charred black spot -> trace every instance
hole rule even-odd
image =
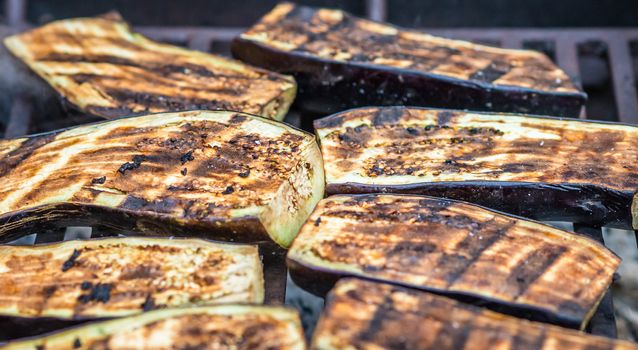
[[[99,283],[92,287],[89,293],[78,296],[78,301],[85,304],[92,301],[106,303],[110,300],[110,294],[114,285],[110,283],[103,284]]]
[[[74,348],[76,349],[81,347],[82,345],[81,340],[79,338],[75,338],[73,345],[73,349]]]
[[[314,121],[314,125],[315,129],[328,128],[338,127],[339,126],[343,124],[344,118],[343,116],[330,116],[324,118],[318,119]]]
[[[142,162],[146,160],[146,157],[143,155],[136,155],[134,156],[133,156],[132,160],[133,161],[122,164],[118,170],[121,174],[126,174],[124,173],[128,170],[133,170],[139,168]]]
[[[242,171],[238,174],[238,175],[243,178],[247,178],[250,174],[250,169],[246,169]]]
[[[405,107],[387,107],[385,108],[380,108],[374,117],[372,122],[374,126],[378,126],[396,124],[400,120],[403,115],[405,111]]]
[[[141,306],[144,312],[149,311],[154,310],[156,306],[155,303],[154,298],[149,294],[146,298],[144,302]]]
[[[468,79],[483,82],[490,83],[498,79],[510,71],[511,67],[508,63],[498,63],[492,62],[485,68],[475,72],[471,75]]]
[[[224,195],[232,194],[235,190],[234,190],[233,186],[227,186],[225,190],[221,193]]]
[[[186,176],[187,174],[187,170],[188,172],[187,168],[183,168],[180,172],[183,176]]]
[[[72,268],[75,264],[76,263],[76,259],[80,256],[80,252],[76,249],[74,249],[74,250],[70,257],[64,262],[62,267],[62,271],[65,272]]]
[[[45,299],[46,299],[52,296],[58,288],[57,285],[49,285],[51,286],[46,286],[43,290],[43,295]]]
[[[147,200],[142,198],[130,195],[128,195],[125,200],[120,206],[122,208],[134,210],[140,209],[144,207],[148,204]]]
[[[437,116],[437,121],[439,126],[443,126],[448,124],[451,120],[454,115],[454,113],[449,111],[440,111]]]
[[[235,124],[239,124],[247,120],[247,118],[245,115],[237,114],[236,114],[231,117],[230,122],[231,123]]]
[[[418,135],[418,130],[416,128],[412,127],[407,127],[406,130],[410,135]]]
[[[314,225],[315,226],[319,226],[321,222],[321,217],[319,217],[315,220]]]
[[[193,150],[191,150],[181,156],[180,159],[181,164],[185,164],[186,162],[194,160],[193,154]]]
[[[81,288],[83,290],[87,290],[91,289],[93,285],[92,283],[88,281],[84,281],[83,283],[82,281]]]
[[[92,179],[91,183],[94,184],[104,184],[106,180],[106,176],[102,176],[102,177]]]

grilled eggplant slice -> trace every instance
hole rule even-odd
[[[313,338],[312,348],[317,350],[340,349],[429,349],[437,350],[488,349],[539,349],[609,350],[638,349],[636,345],[627,342],[589,335],[563,328],[514,318],[432,294],[396,286],[353,279],[349,279],[340,282],[330,294],[325,311],[319,322]]]
[[[231,59],[155,42],[133,32],[118,15],[100,17],[69,19],[54,22],[27,32],[4,39],[9,50],[52,87],[61,96],[64,107],[74,112],[108,119],[130,115],[198,109],[239,111],[282,120],[294,98],[296,91],[296,84],[292,78],[249,66]]]
[[[245,242],[268,241],[268,237],[281,246],[288,246],[315,205],[323,196],[324,180],[321,156],[314,136],[277,122],[240,113],[220,111],[193,111],[126,118],[18,139],[0,141],[0,222],[0,238],[6,241],[47,222],[63,225],[104,225],[121,229],[172,235],[200,236],[222,240]]]
[[[277,6],[258,23],[233,42],[232,51],[234,56],[246,62],[287,74],[293,74],[299,85],[298,103],[303,107],[323,114],[332,113],[349,108],[374,105],[407,105],[540,114],[577,117],[587,96],[573,84],[565,73],[557,67],[543,54],[531,51],[501,49],[431,36],[423,33],[355,17],[338,10],[318,9],[284,3]]]
[[[572,327],[584,327],[609,286],[620,259],[597,241],[539,223],[503,214],[467,203],[433,197],[400,195],[369,194],[331,196],[321,201],[295,240],[287,256],[290,274],[299,285],[320,296],[341,276],[356,276],[399,284],[450,295],[469,301],[477,302],[503,312]]]
[[[28,246],[3,246],[0,252],[0,315],[2,322],[11,322],[24,325],[23,329],[16,330],[11,327],[2,327],[1,335],[4,339],[37,334],[87,320],[119,317],[159,308],[228,302],[261,303],[264,299],[264,283],[261,263],[257,246],[215,243],[194,239],[130,238],[110,238],[87,241],[69,241],[50,245]]]
[[[90,349],[95,350],[112,349],[154,349],[158,350],[181,349],[262,349],[302,350],[306,347],[297,312],[284,307],[274,307],[250,305],[220,305],[204,307],[158,310],[131,317],[115,320],[95,323],[38,338],[10,343],[0,348],[6,350],[29,349]]]
[[[510,213],[540,220],[561,220],[599,225],[604,224],[620,227],[630,227],[632,196],[638,186],[638,127],[629,125],[513,115],[416,108],[387,107],[354,109],[315,121],[315,127],[319,136],[326,170],[327,190],[328,194],[386,192],[424,194],[468,201]]]

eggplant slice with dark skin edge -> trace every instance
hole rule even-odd
[[[481,350],[486,349],[565,350],[637,350],[638,346],[629,342],[594,336],[555,326],[514,318],[433,294],[397,286],[354,279],[341,280],[328,296],[325,310],[319,321],[312,340],[312,350],[354,349],[386,349],[457,350],[466,349]]]
[[[346,111],[317,120],[314,125],[319,138],[326,171],[327,194],[350,193],[401,193],[429,195],[467,201],[517,215],[540,220],[552,220],[630,228],[632,219],[630,211],[633,196],[638,187],[638,127],[631,125],[511,114],[489,113],[410,107],[369,107]]]
[[[218,305],[214,306],[157,310],[138,315],[111,321],[97,322],[35,338],[8,343],[0,348],[5,350],[32,349],[60,350],[65,349],[117,350],[144,349],[162,350],[177,349],[207,349],[302,350],[306,348],[298,313],[292,309],[283,307],[252,305]]]
[[[61,106],[69,114],[86,115],[88,121],[92,121],[91,117],[111,119],[124,116],[163,112],[200,109],[209,110],[234,110],[263,116],[279,120],[283,119],[296,93],[296,84],[293,78],[247,65],[232,59],[152,41],[141,35],[133,32],[117,13],[106,16],[60,20],[29,31],[6,38],[4,44],[24,65],[17,64],[17,68],[23,69],[25,65],[34,72],[60,96]]]
[[[404,285],[447,295],[521,317],[583,329],[610,285],[620,260],[616,255],[594,240],[536,222],[504,214],[464,202],[426,196],[370,194],[331,196],[321,201],[305,224],[288,252],[287,261],[291,276],[301,287],[317,295],[323,295],[342,276],[353,276]]]
[[[532,51],[503,49],[436,37],[419,32],[355,17],[339,10],[321,9],[282,3],[267,14],[256,24],[233,41],[232,48],[233,56],[251,64],[294,76],[300,86],[296,102],[301,107],[324,115],[353,107],[391,105],[408,105],[577,117],[587,97],[545,54]]]
[[[0,239],[5,242],[48,225],[99,225],[157,235],[195,236],[219,240],[249,243],[273,241],[286,248],[324,193],[324,179],[321,155],[314,136],[281,123],[251,115],[222,111],[190,111],[125,118],[17,139],[0,140],[0,223]]]
[[[66,326],[91,320],[104,319],[126,316],[156,309],[220,303],[262,303],[264,299],[264,279],[257,246],[209,242],[197,239],[177,239],[132,237],[97,239],[86,241],[72,241],[36,246],[1,246],[0,255],[0,319],[4,325],[0,332],[3,339],[37,335]]]

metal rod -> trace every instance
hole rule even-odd
[[[8,25],[15,27],[24,25],[26,22],[26,0],[5,0],[5,11]]]
[[[5,130],[4,138],[11,138],[24,135],[28,133],[32,110],[32,99],[22,93],[14,98],[11,109],[9,122]]]
[[[634,123],[638,123],[638,96],[636,91],[632,61],[627,41],[620,38],[609,40],[609,58],[613,81],[615,99],[620,122]]]
[[[369,19],[376,21],[385,21],[387,17],[387,2],[384,0],[366,0],[366,14]]]

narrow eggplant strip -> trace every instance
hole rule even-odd
[[[287,256],[290,274],[298,285],[318,295],[323,295],[337,279],[343,276],[353,276],[399,284],[447,295],[521,317],[582,329],[587,323],[610,284],[621,259],[596,241],[539,223],[500,213],[467,203],[433,197],[400,195],[369,194],[331,196],[321,201],[296,238]]]
[[[16,321],[16,325],[28,325],[28,329],[3,328],[3,336],[12,338],[18,335],[33,335],[40,331],[88,320],[120,317],[160,308],[218,303],[260,303],[264,301],[264,284],[262,266],[256,246],[215,243],[194,239],[131,238],[98,239],[87,241],[69,241],[53,244],[30,246],[3,246],[0,251],[0,318],[5,322]]]
[[[221,111],[192,111],[126,118],[23,138],[0,141],[0,239],[7,241],[36,228],[52,225],[100,225],[155,234],[198,236],[228,241],[251,242],[272,240],[284,247],[288,246],[318,200],[323,196],[324,178],[320,152],[313,136],[280,123],[246,114]]]
[[[233,55],[245,62],[294,76],[299,85],[297,104],[306,109],[325,114],[332,113],[349,108],[374,105],[407,105],[540,114],[577,117],[587,95],[572,83],[568,76],[543,54],[532,51],[503,49],[436,37],[419,32],[355,17],[339,10],[321,9],[282,3],[267,14],[258,23],[235,39],[232,46]]]
[[[282,120],[294,98],[296,91],[296,84],[292,78],[246,65],[237,61],[218,56],[155,42],[133,32],[119,15],[60,20],[5,39],[6,47],[57,92],[64,108],[75,113],[86,114],[88,122],[93,117],[112,119],[117,117],[152,113],[198,109],[219,110],[234,110]]]
[[[632,196],[638,188],[638,126],[545,117],[406,107],[369,107],[347,111],[314,121],[320,141],[326,170],[327,193],[331,194],[384,192],[422,194],[464,200],[525,217],[543,220],[559,220],[630,228]]]
[[[492,349],[512,350],[516,349],[537,350],[623,350],[638,349],[637,345],[624,341],[589,335],[569,329],[513,318],[437,295],[396,286],[353,279],[341,280],[330,293],[325,311],[318,324],[312,343],[312,349],[318,350],[349,349],[413,349],[452,350],[471,349],[475,350]]]
[[[305,343],[297,311],[282,307],[272,307],[252,305],[220,305],[204,307],[158,310],[131,317],[109,321],[92,323],[57,333],[21,341],[12,342],[0,348],[5,350],[34,349],[60,350],[65,349],[108,349],[112,350],[147,349],[165,350],[172,349],[200,349],[301,350],[305,349]]]

